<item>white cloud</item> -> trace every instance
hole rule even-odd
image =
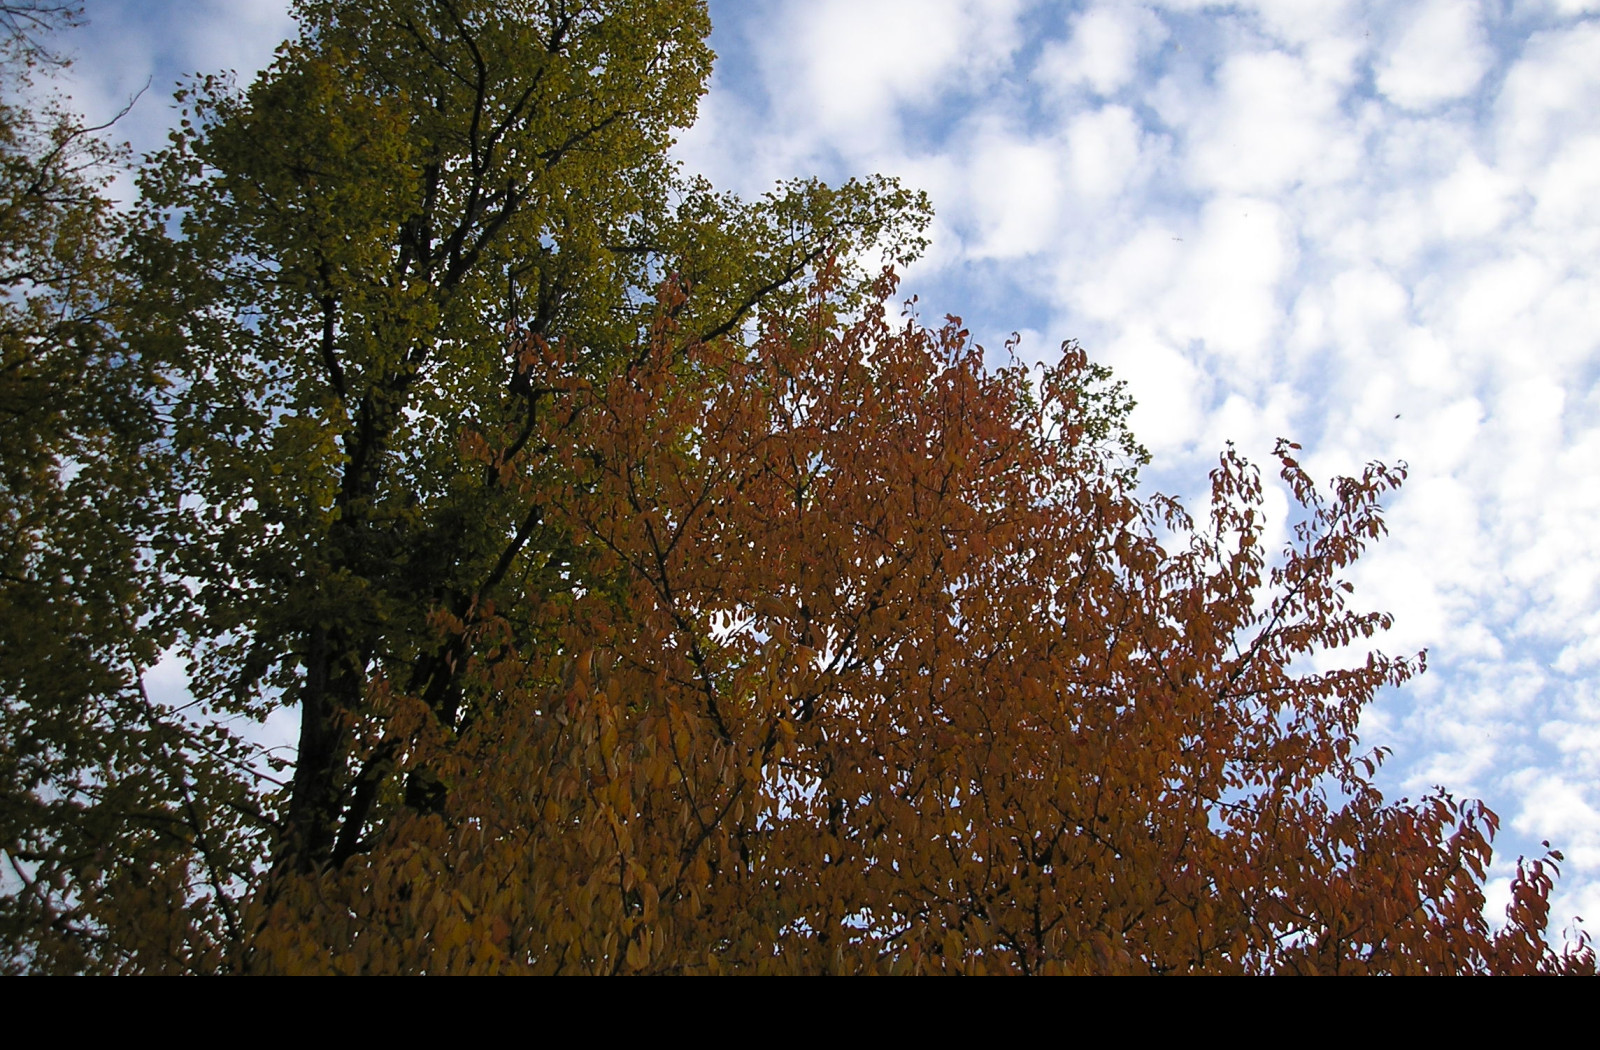
[[[969,249],[971,258],[1014,258],[1041,251],[1054,243],[1062,195],[1062,164],[1051,144],[1035,142],[1002,132],[977,137],[971,147],[965,205],[976,223],[975,237]]]
[[[1281,283],[1295,259],[1294,239],[1283,209],[1259,198],[1217,198],[1205,204],[1192,242],[1185,241],[1184,266],[1179,280],[1171,290],[1163,311],[1178,336],[1203,341],[1209,351],[1225,358],[1224,368],[1243,367],[1250,376],[1263,365],[1271,340],[1282,321]]]
[[[774,103],[789,125],[787,132],[826,139],[831,147],[857,151],[894,136],[893,119],[901,106],[930,107],[948,92],[974,89],[1005,68],[1022,39],[1016,20],[1022,9],[1021,0],[815,0],[804,4],[786,5],[758,43]]]
[[[1361,156],[1347,119],[1340,113],[1338,85],[1316,75],[1301,59],[1284,51],[1257,51],[1228,56],[1217,75],[1215,94],[1180,107],[1169,105],[1163,116],[1181,126],[1187,140],[1187,175],[1198,189],[1234,193],[1275,193],[1302,181],[1327,182],[1348,176]],[[1189,91],[1175,84],[1168,91]]]
[[[1600,112],[1600,66],[1593,57],[1600,52],[1600,26],[1591,22],[1532,35],[1506,77],[1505,84],[1496,101],[1499,160],[1514,170],[1530,172],[1537,170],[1574,137],[1593,130],[1595,113]]]
[[[1093,320],[1127,322],[1131,327],[1150,324],[1152,312],[1140,308],[1151,303],[1171,283],[1183,253],[1183,244],[1174,227],[1149,222],[1100,261],[1098,276],[1085,280],[1078,272],[1068,275],[1069,283],[1059,288],[1059,294],[1072,305],[1076,313]]]
[[[1243,369],[1228,376],[1229,382],[1250,382],[1257,377],[1272,337],[1282,320],[1280,281],[1294,259],[1294,248],[1282,210],[1273,204],[1250,198],[1220,198],[1207,204],[1192,227],[1181,227],[1188,236],[1179,236],[1175,228],[1151,223],[1133,233],[1112,255],[1101,260],[1095,277],[1073,272],[1061,291],[1078,313],[1088,318],[1154,327],[1164,341],[1179,346],[1202,343],[1207,353],[1223,357],[1229,370]]]
[[[1306,297],[1311,301],[1326,301],[1325,343],[1335,352],[1346,356],[1357,369],[1369,365],[1375,354],[1387,352],[1386,344],[1396,329],[1406,323],[1409,310],[1409,296],[1404,286],[1388,271],[1369,265],[1340,272],[1322,289],[1311,289]]]
[[[1413,10],[1379,60],[1375,69],[1377,89],[1396,104],[1410,110],[1424,110],[1463,97],[1472,91],[1489,68],[1492,58],[1480,16],[1480,5],[1474,0],[1433,0]]]
[[[1521,788],[1523,804],[1512,822],[1514,827],[1533,837],[1566,843],[1565,851],[1573,863],[1586,867],[1600,865],[1600,814],[1586,796],[1592,785],[1577,783],[1558,774],[1545,774],[1530,769],[1521,771],[1514,781]]]
[[[1513,211],[1516,181],[1501,171],[1489,167],[1474,156],[1467,156],[1449,176],[1431,188],[1432,204],[1436,215],[1434,226],[1442,238],[1461,239],[1481,237],[1498,229]]]
[[[1202,398],[1208,386],[1203,373],[1187,354],[1145,327],[1130,326],[1118,339],[1096,349],[1096,357],[1111,365],[1120,377],[1127,380],[1137,404],[1130,422],[1142,442],[1155,454],[1178,452],[1193,441],[1204,422]]]
[[[1600,228],[1600,134],[1576,134],[1557,148],[1554,155],[1543,168],[1529,173],[1528,185],[1535,198],[1534,225],[1566,237],[1573,253],[1593,258],[1595,247],[1594,235]]]
[[[1134,81],[1140,61],[1145,53],[1165,40],[1168,33],[1163,23],[1147,8],[1126,4],[1105,4],[1091,7],[1072,18],[1072,33],[1068,40],[1051,42],[1043,50],[1033,72],[1034,78],[1058,92],[1065,92],[1080,85],[1086,85],[1101,96],[1111,96]]]
[[[1142,129],[1135,113],[1125,106],[1108,106],[1079,113],[1070,120],[1066,129],[1066,166],[1072,187],[1080,196],[1093,201],[1100,201],[1128,191],[1141,159]]]
[[[1592,779],[1600,777],[1600,704],[1590,689],[1575,697],[1565,718],[1553,719],[1541,727],[1539,735],[1565,754],[1573,756],[1577,770]]]

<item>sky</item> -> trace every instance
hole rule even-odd
[[[1427,649],[1429,672],[1377,702],[1362,723],[1362,744],[1394,749],[1379,778],[1387,794],[1416,797],[1437,785],[1487,802],[1502,819],[1490,896],[1502,901],[1517,854],[1542,855],[1544,839],[1566,852],[1551,919],[1557,931],[1578,914],[1600,927],[1600,193],[1600,0],[1289,0],[1075,3],[1020,0],[712,0],[716,69],[697,124],[682,135],[676,156],[722,188],[757,196],[785,177],[891,175],[933,197],[932,248],[903,275],[930,320],[956,313],[992,349],[1017,330],[1025,360],[1048,360],[1069,337],[1114,369],[1138,402],[1131,426],[1154,457],[1144,485],[1203,508],[1208,474],[1228,441],[1264,468],[1278,436],[1300,442],[1302,463],[1321,481],[1376,460],[1409,467],[1405,487],[1385,501],[1389,532],[1352,574],[1358,603],[1396,615],[1379,647],[1397,655]],[[275,0],[87,0],[88,26],[72,36],[71,94],[92,121],[108,118],[150,83],[119,129],[140,151],[160,146],[172,117],[168,96],[180,73],[234,68],[245,83],[294,26]],[[1273,488],[1266,508],[1282,534],[1287,500]]]

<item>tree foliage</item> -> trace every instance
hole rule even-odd
[[[563,456],[559,475],[516,482],[546,493],[552,519],[600,556],[592,571],[609,582],[540,613],[553,637],[531,650],[495,609],[478,612],[467,672],[482,715],[457,736],[429,733],[418,698],[385,688],[390,723],[416,727],[401,761],[430,766],[452,788],[440,813],[406,813],[360,858],[287,887],[262,918],[256,965],[291,971],[673,972],[1444,972],[1589,967],[1590,956],[1554,957],[1540,936],[1548,874],[1542,861],[1523,870],[1512,923],[1495,932],[1482,913],[1493,814],[1445,796],[1387,805],[1369,782],[1377,758],[1356,752],[1356,717],[1381,686],[1403,682],[1418,666],[1374,654],[1355,667],[1319,674],[1295,670],[1305,653],[1367,639],[1387,619],[1349,610],[1341,575],[1382,528],[1378,500],[1400,477],[1379,465],[1320,494],[1282,446],[1281,469],[1307,517],[1276,567],[1265,558],[1258,475],[1230,452],[1214,474],[1210,521],[1197,527],[1175,503],[1137,499],[1119,445],[1095,440],[1089,397],[1103,379],[1075,346],[1039,377],[1018,366],[991,371],[955,320],[935,332],[876,313],[847,325],[819,298],[798,327],[774,322],[753,347],[698,341],[660,321],[645,358],[604,382],[581,381],[569,356],[541,352],[538,370],[556,394],[542,437]],[[496,463],[505,435],[483,434],[479,456]]]
[[[229,807],[252,793],[227,772],[249,754],[223,727],[190,724],[151,702],[143,680],[173,635],[173,581],[155,570],[152,546],[166,529],[170,494],[163,471],[163,431],[155,396],[167,379],[154,363],[128,354],[118,338],[129,287],[116,262],[126,225],[102,192],[123,156],[49,97],[36,74],[62,64],[45,34],[76,18],[76,5],[22,0],[0,5],[0,433],[0,855],[0,965],[7,969],[96,970],[135,955],[141,968],[162,970],[175,955],[199,961],[206,946],[237,938],[230,909],[216,887],[235,880],[213,864],[234,820]]]
[[[901,263],[919,251],[928,205],[890,180],[790,183],[747,203],[680,176],[665,155],[674,129],[690,123],[710,65],[704,5],[688,0],[302,0],[301,33],[247,91],[215,78],[190,84],[172,146],[143,169],[139,212],[117,220],[88,175],[67,173],[54,211],[12,192],[7,258],[78,258],[79,283],[14,285],[6,320],[7,385],[5,681],[6,956],[13,969],[133,972],[1523,972],[1594,968],[1586,941],[1558,956],[1543,941],[1552,857],[1523,867],[1504,928],[1482,912],[1493,813],[1444,795],[1394,806],[1379,797],[1353,731],[1362,706],[1419,665],[1374,654],[1345,671],[1305,673],[1306,654],[1363,642],[1386,620],[1348,609],[1342,575],[1382,529],[1379,500],[1401,477],[1378,465],[1322,494],[1281,446],[1281,469],[1305,517],[1281,558],[1263,550],[1258,476],[1231,452],[1223,457],[1203,524],[1169,500],[1139,498],[1121,390],[1073,344],[1051,369],[990,368],[961,327],[893,320],[894,272],[868,273],[869,252]],[[142,682],[157,653],[175,644],[190,663],[187,707],[151,701]],[[289,706],[301,722],[294,756],[256,754],[236,727]],[[65,154],[27,145],[17,171],[45,172]]]
[[[919,199],[881,180],[835,189],[797,182],[752,207],[679,178],[664,157],[672,128],[689,124],[710,63],[702,5],[675,0],[597,3],[302,3],[303,34],[244,95],[207,80],[188,94],[191,118],[145,178],[144,284],[168,296],[149,305],[142,336],[184,373],[172,410],[183,488],[199,496],[177,571],[202,581],[200,633],[220,642],[201,653],[197,687],[207,696],[299,705],[302,729],[280,852],[302,868],[351,857],[380,812],[394,767],[387,749],[355,759],[353,727],[378,676],[421,695],[446,729],[468,717],[457,671],[465,641],[437,632],[434,611],[460,620],[516,578],[533,575],[550,591],[571,586],[575,553],[537,501],[508,486],[509,468],[549,458],[533,435],[550,392],[533,381],[522,347],[534,339],[577,347],[588,371],[604,371],[633,353],[657,283],[670,266],[688,290],[678,318],[710,337],[737,329],[758,302],[778,303],[826,251],[846,253],[881,241],[903,256],[925,219]],[[474,461],[463,434],[506,426],[517,435],[493,467]],[[405,791],[414,806],[440,793],[426,770],[412,770]]]

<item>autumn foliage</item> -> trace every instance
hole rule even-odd
[[[803,317],[770,322],[751,350],[729,341],[691,342],[665,318],[632,365],[605,382],[580,379],[568,348],[530,339],[520,353],[548,397],[539,433],[554,463],[508,459],[505,434],[469,434],[462,440],[582,543],[590,586],[543,604],[534,624],[507,622],[490,602],[436,626],[467,640],[470,712],[459,735],[442,733],[420,700],[381,684],[365,746],[403,737],[399,762],[449,786],[441,812],[400,814],[344,869],[282,880],[255,907],[247,965],[253,970],[358,972],[1327,973],[1593,970],[1585,943],[1558,957],[1544,943],[1549,860],[1523,867],[1507,925],[1492,929],[1482,907],[1494,814],[1444,795],[1395,806],[1370,786],[1376,757],[1358,751],[1355,723],[1380,686],[1405,682],[1420,666],[1374,653],[1327,674],[1302,670],[1307,653],[1363,642],[1386,618],[1350,609],[1341,575],[1383,529],[1379,501],[1402,474],[1377,465],[1320,493],[1282,444],[1280,468],[1304,515],[1287,550],[1264,550],[1258,474],[1230,451],[1214,473],[1209,517],[1198,525],[1173,501],[1137,498],[1108,411],[1118,397],[1074,344],[1045,371],[991,369],[955,319],[935,331],[876,310],[845,325],[819,292]]]

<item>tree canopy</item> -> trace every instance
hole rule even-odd
[[[1493,812],[1449,796],[1385,802],[1354,734],[1361,709],[1421,666],[1372,652],[1342,671],[1307,672],[1306,655],[1360,644],[1388,621],[1350,608],[1346,570],[1383,529],[1380,501],[1404,473],[1377,465],[1322,492],[1281,444],[1278,465],[1303,514],[1288,550],[1264,551],[1259,475],[1229,450],[1199,523],[1173,501],[1140,495],[1122,390],[1073,343],[1050,368],[990,367],[957,319],[931,328],[897,310],[894,269],[922,249],[928,202],[889,179],[791,182],[748,202],[681,175],[667,157],[673,131],[691,123],[711,65],[704,4],[687,0],[301,0],[299,35],[247,90],[215,77],[188,84],[171,147],[142,167],[138,209],[119,217],[59,143],[99,148],[66,117],[5,108],[4,251],[16,277],[6,307],[4,657],[4,960],[12,970],[114,972],[1592,972],[1586,940],[1557,953],[1545,941],[1554,854],[1522,865],[1504,925],[1483,912]],[[241,727],[287,706],[300,717],[294,754],[263,754]],[[188,661],[187,702],[156,702],[142,680],[164,649]],[[35,276],[44,257],[76,267],[55,283]]]

